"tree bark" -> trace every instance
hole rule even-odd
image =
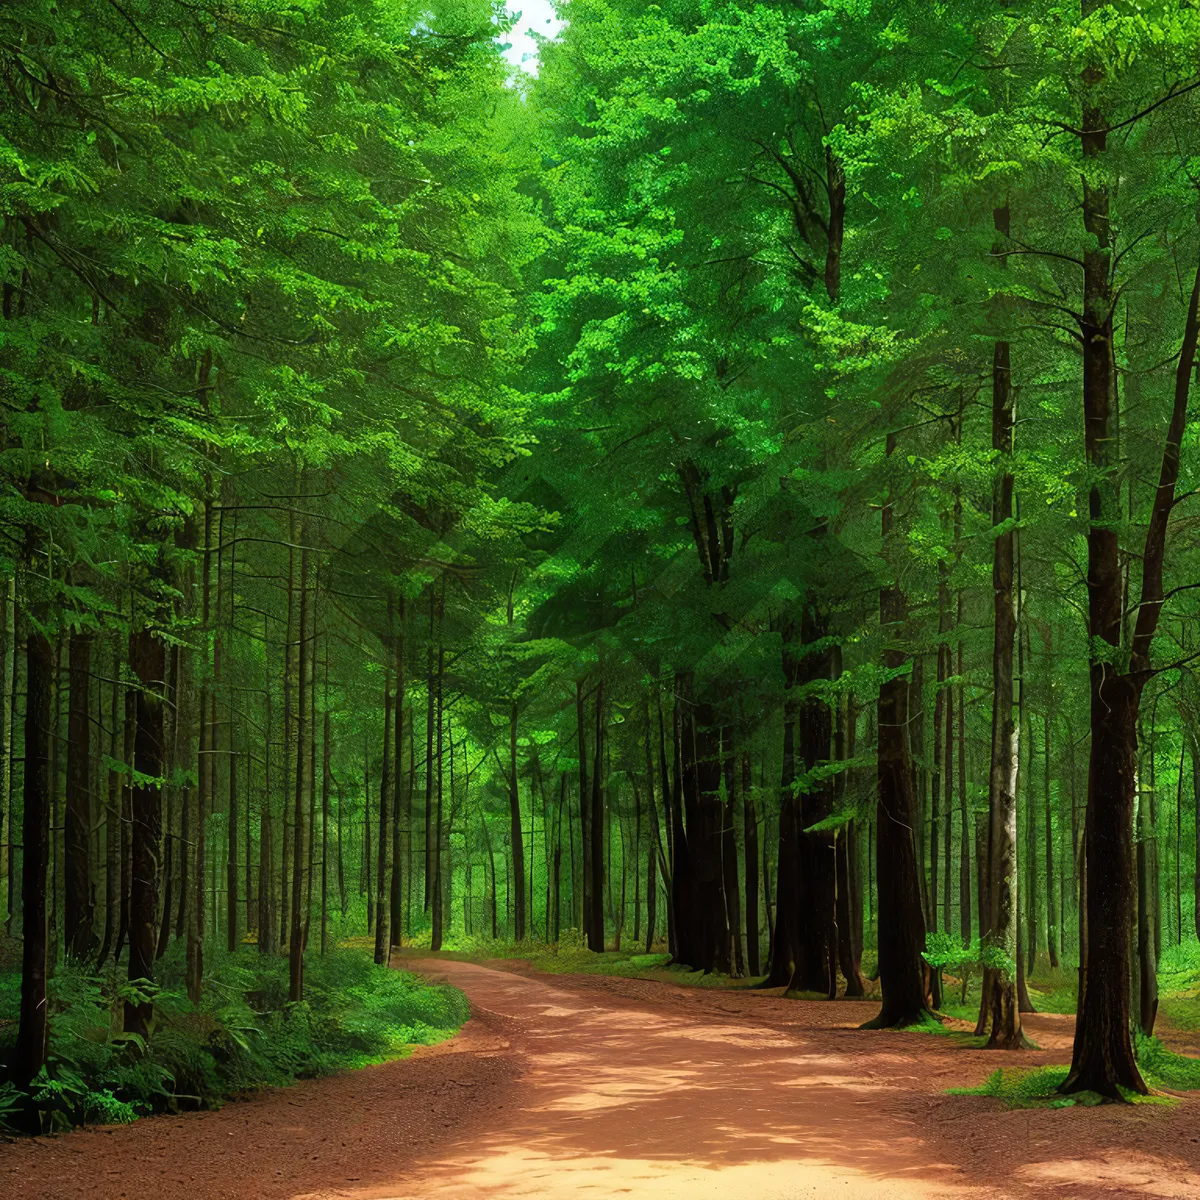
[[[137,776],[132,792],[132,863],[128,978],[131,984],[152,978],[155,959],[159,844],[161,836],[161,793],[159,781],[163,766],[163,715],[162,692],[165,669],[164,644],[145,628],[130,635],[129,662],[138,682],[136,693],[136,728],[133,763]],[[131,999],[125,1002],[124,1031],[145,1037],[153,1008],[148,1000],[139,1003]]]
[[[877,709],[878,747],[876,830],[877,859],[879,974],[883,995],[881,1013],[864,1028],[891,1028],[916,1023],[928,1014],[922,970],[925,930],[921,901],[920,874],[913,834],[916,821],[916,805],[907,735],[908,715],[908,686],[901,672],[908,657],[899,643],[907,615],[906,597],[898,580],[879,589],[880,621],[886,643],[882,663],[891,677],[881,686]],[[895,563],[893,497],[890,485],[882,513],[883,553],[890,563]],[[895,451],[896,435],[889,432],[886,447],[888,460]]]
[[[92,824],[91,779],[91,729],[90,690],[91,637],[84,633],[74,632],[69,641],[69,695],[64,844],[65,856],[63,941],[67,954],[81,960],[89,956],[93,948],[93,906],[89,851],[89,842]]]
[[[743,808],[743,827],[745,870],[745,898],[747,970],[750,976],[761,975],[759,876],[759,846],[756,804],[752,789],[752,781],[749,750],[743,750],[741,756],[741,792]]]
[[[604,705],[604,686],[602,678],[597,686],[595,703],[594,760],[591,782],[591,809],[589,818],[591,880],[588,898],[590,904],[588,939],[589,948],[600,953],[605,949],[605,931],[603,909],[604,885],[604,824],[603,769],[604,737],[603,711]],[[515,778],[515,742],[513,765]]]
[[[392,676],[390,662],[385,669],[384,688],[384,710],[383,753],[379,792],[378,832],[376,850],[375,933],[374,960],[377,965],[385,965],[388,960],[389,942],[388,920],[390,913],[387,862],[390,846],[389,823],[389,810],[391,790]],[[391,624],[391,614],[389,605],[389,628]],[[427,764],[427,770],[432,770],[432,764]]]
[[[1017,621],[1014,587],[1013,478],[1012,465],[1014,409],[1009,342],[1000,339],[994,345],[992,379],[992,448],[996,458],[992,503],[993,551],[993,664],[992,731],[989,779],[989,824],[986,911],[986,921],[981,920],[985,945],[986,993],[981,1021],[990,1019],[989,1049],[1016,1049],[1028,1044],[1022,1031],[1017,991],[1017,790],[1019,766],[1019,724],[1015,708],[1013,668]],[[1009,212],[1006,205],[996,210],[995,225],[1002,237],[1009,233]]]
[[[405,789],[401,781],[405,779],[403,759],[405,696],[406,687],[405,670],[405,607],[403,593],[398,598],[396,634],[394,655],[395,691],[393,707],[393,774],[392,871],[390,895],[390,932],[391,946],[402,946],[404,918],[403,908],[404,858],[404,839],[408,822],[401,817],[400,798]],[[324,789],[324,806],[328,810],[328,779]],[[328,772],[328,743],[326,749],[326,776]],[[328,742],[328,714],[326,738]]]
[[[306,920],[305,890],[309,851],[309,795],[311,763],[308,740],[311,736],[310,715],[305,696],[311,690],[313,670],[309,628],[310,592],[307,520],[301,524],[300,541],[305,548],[300,553],[300,595],[298,629],[298,675],[299,693],[296,704],[295,781],[291,906],[289,944],[289,1001],[296,1003],[303,999]]]
[[[22,854],[22,972],[18,1030],[12,1080],[20,1087],[28,1088],[45,1063],[47,1034],[47,882],[50,788],[51,688],[54,658],[49,642],[41,634],[31,633],[26,642],[26,708],[24,740]]]

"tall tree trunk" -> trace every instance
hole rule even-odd
[[[1019,725],[1015,708],[1013,669],[1018,620],[1014,592],[1013,476],[1012,467],[1014,410],[1009,343],[1001,339],[994,345],[992,377],[992,448],[997,457],[992,500],[993,554],[993,687],[991,752],[989,778],[989,820],[986,910],[981,907],[981,927],[993,964],[986,972],[984,1009],[980,1020],[990,1019],[989,1049],[1015,1049],[1027,1044],[1022,1030],[1017,991],[1017,790],[1019,763]],[[1009,211],[1007,205],[995,210],[996,231],[1004,238],[1009,233]]]
[[[444,805],[443,789],[444,785],[443,764],[444,736],[444,692],[445,649],[440,626],[444,621],[445,578],[443,574],[441,599],[439,606],[439,631],[437,653],[434,768],[435,772],[436,799],[434,837],[434,878],[432,892],[432,923],[431,950],[441,950],[444,933],[444,915],[446,910],[443,875],[444,863],[443,833]],[[515,773],[515,739],[509,744],[513,756],[511,765]],[[522,886],[521,870],[516,870],[518,892]],[[517,824],[518,846],[520,842],[519,818]]]
[[[1164,444],[1161,471],[1143,551],[1141,590],[1127,672],[1114,671],[1111,660],[1120,646],[1123,622],[1123,595],[1118,534],[1120,507],[1114,371],[1112,227],[1108,186],[1102,173],[1109,121],[1098,105],[1104,70],[1094,63],[1083,71],[1081,144],[1085,165],[1082,206],[1085,234],[1082,336],[1085,449],[1089,478],[1088,587],[1091,690],[1089,784],[1085,829],[1087,961],[1083,973],[1071,1070],[1062,1091],[1091,1090],[1118,1099],[1121,1087],[1146,1093],[1133,1051],[1129,1026],[1130,927],[1133,857],[1132,848],[1137,722],[1142,688],[1149,672],[1151,646],[1164,602],[1163,567],[1168,520],[1174,504],[1189,391],[1196,353],[1200,263],[1193,285],[1175,377],[1174,408]],[[1081,0],[1084,17],[1101,7],[1100,0]]]
[[[515,939],[520,942],[526,935],[526,920],[524,846],[520,804],[517,756],[518,724],[519,707],[514,699],[509,706],[508,800],[509,804],[510,831],[515,889],[514,902]]]
[[[28,1088],[45,1063],[47,1036],[47,967],[48,951],[47,902],[48,832],[50,807],[50,757],[53,654],[49,641],[39,633],[30,633],[26,645],[26,708],[24,735],[22,854],[22,971],[18,1030],[12,1077],[18,1087]]]
[[[1059,968],[1058,941],[1060,931],[1057,926],[1055,916],[1055,861],[1052,819],[1051,752],[1052,698],[1047,704],[1044,720],[1044,817],[1046,877],[1045,890],[1047,909],[1047,944],[1050,967],[1055,970]]]
[[[136,725],[136,694],[133,688],[126,688],[124,698],[124,717],[122,729],[122,750],[121,761],[127,767],[121,778],[120,799],[121,810],[120,831],[121,836],[120,859],[120,894],[117,937],[114,952],[114,962],[119,961],[129,933],[130,915],[130,898],[132,890],[132,768],[134,760]]]
[[[1153,919],[1154,901],[1152,894],[1154,884],[1151,859],[1151,849],[1154,832],[1151,821],[1149,799],[1147,792],[1142,792],[1137,801],[1137,841],[1136,845],[1138,1002],[1137,1019],[1139,1027],[1146,1036],[1152,1036],[1158,1009],[1157,964],[1153,933]]]
[[[900,639],[907,619],[907,601],[899,581],[893,581],[879,589],[880,621],[885,640],[883,666],[892,677],[881,686],[877,709],[878,741],[878,790],[876,816],[879,972],[883,996],[881,1013],[864,1028],[891,1028],[916,1023],[928,1014],[922,970],[925,930],[921,901],[920,871],[913,834],[916,821],[916,804],[906,731],[908,724],[908,685],[900,673],[907,658]],[[882,514],[883,552],[893,570],[898,557],[894,548],[894,499],[890,483]],[[895,451],[896,433],[889,433],[885,447],[889,461]]]
[[[65,824],[64,835],[65,860],[64,917],[63,941],[66,953],[80,960],[87,958],[93,949],[93,903],[89,848],[92,820],[91,783],[91,732],[90,687],[91,638],[86,633],[72,633],[69,644],[69,698]]]
[[[136,729],[133,764],[138,777],[132,792],[132,869],[130,911],[130,950],[127,975],[131,984],[152,978],[156,947],[156,917],[159,845],[161,836],[161,796],[159,782],[163,764],[163,715],[162,692],[165,670],[164,646],[149,630],[145,628],[130,635],[129,662],[138,682],[136,693]],[[125,1000],[124,1032],[146,1036],[153,1006],[150,1001]]]
[[[741,792],[743,808],[743,831],[745,866],[745,903],[746,925],[747,969],[749,976],[761,975],[759,879],[759,854],[756,804],[752,789],[752,780],[749,750],[743,750],[741,756]]]
[[[226,926],[226,943],[229,954],[235,952],[240,942],[238,922],[238,864],[238,828],[239,820],[237,774],[236,733],[237,727],[234,691],[231,685],[228,707],[229,722],[225,740],[227,748],[227,801]],[[235,509],[226,591],[229,596],[229,627],[231,640],[236,626],[236,587],[237,513]],[[250,846],[248,841],[246,848],[247,861],[250,854]],[[248,808],[250,799],[248,793],[244,800]]]
[[[272,783],[271,760],[273,732],[272,711],[272,682],[268,663],[266,674],[264,693],[264,781],[261,813],[260,814],[258,948],[260,953],[273,954],[277,951],[274,873],[274,821],[272,813]],[[266,619],[264,615],[264,656],[266,644]]]
[[[121,822],[121,773],[111,768],[107,772],[105,809],[105,929],[97,960],[98,965],[104,964],[114,946],[119,919],[120,903],[120,864],[122,837]],[[118,647],[114,654],[110,707],[109,757],[113,764],[120,762],[122,697],[120,683],[120,652]]]
[[[395,696],[393,706],[393,774],[392,871],[390,894],[390,944],[399,947],[402,943],[404,924],[403,888],[405,877],[404,840],[409,822],[402,818],[400,800],[402,794],[407,795],[403,757],[405,698],[406,685],[405,672],[405,612],[404,595],[398,596],[397,629],[394,652]],[[326,787],[325,802],[327,808],[328,796]]]
[[[595,705],[595,726],[594,739],[595,755],[591,783],[591,808],[589,819],[591,880],[588,898],[590,903],[588,945],[593,951],[602,952],[605,947],[605,930],[603,910],[604,882],[604,836],[603,757],[605,746],[603,715],[604,699],[604,686],[602,678],[597,686]],[[513,764],[515,775],[515,748]]]
[[[795,793],[797,774],[796,747],[796,726],[800,706],[793,693],[801,678],[801,662],[791,648],[792,627],[786,624],[783,629],[783,653],[784,695],[777,856],[777,873],[774,886],[774,921],[771,920],[770,907],[772,898],[770,880],[766,880],[770,937],[768,970],[762,986],[766,988],[790,987],[800,959],[800,841],[802,834],[799,797]]]
[[[322,829],[320,922],[320,952],[323,957],[328,949],[329,832],[331,813],[330,809],[331,779],[331,714],[329,706],[328,679],[328,642],[326,638],[326,678],[322,725],[322,774],[321,797]],[[340,887],[340,814],[339,810],[339,883]]]
[[[812,785],[796,800],[800,853],[799,865],[798,954],[792,988],[823,995],[836,994],[836,841],[830,831],[809,831],[809,827],[825,821],[833,812],[834,780],[826,779]],[[810,694],[800,703],[800,750],[805,771],[811,773],[830,762],[833,733],[832,711],[823,696]],[[811,646],[824,644],[828,632],[824,617],[808,607],[802,621],[802,636],[807,649],[801,666],[804,684],[832,680],[835,676],[835,659],[832,649],[813,651]]]
[[[582,865],[579,882],[583,885],[578,889],[578,901],[577,916],[578,926],[591,943],[590,930],[591,910],[588,898],[590,890],[590,859],[591,851],[588,830],[588,811],[590,803],[590,793],[587,768],[588,758],[586,735],[586,711],[582,680],[576,680],[575,696],[579,774],[579,807]],[[573,861],[573,894],[575,881]]]
[[[430,589],[429,626],[426,647],[426,723],[425,810],[425,847],[424,910],[427,914],[431,908],[433,883],[435,872],[433,824],[434,781],[433,774],[435,702],[435,679],[434,656],[436,604],[435,587],[431,582]]]
[[[289,944],[289,1001],[296,1003],[303,999],[306,920],[305,891],[309,850],[309,796],[311,765],[308,740],[311,736],[310,714],[306,698],[312,689],[313,666],[309,625],[310,599],[308,529],[306,519],[300,529],[301,552],[300,561],[297,680],[299,685],[296,704],[295,777],[291,906]]]
[[[379,791],[379,810],[376,865],[375,922],[374,962],[378,965],[386,965],[390,943],[388,925],[390,910],[390,897],[387,874],[387,859],[390,846],[389,821],[389,808],[391,791],[392,679],[390,662],[385,669],[383,757]],[[389,628],[391,624],[391,614],[389,610]]]
[[[15,894],[16,865],[13,797],[12,790],[14,727],[14,712],[13,697],[18,653],[15,606],[15,571],[5,580],[3,602],[3,666],[0,672],[0,875],[5,881],[6,932],[11,936]]]
[[[1034,973],[1038,938],[1038,907],[1036,832],[1037,826],[1033,788],[1034,741],[1032,734],[1032,717],[1026,699],[1027,664],[1029,660],[1028,621],[1025,611],[1025,591],[1023,587],[1019,522],[1021,513],[1019,498],[1016,503],[1018,526],[1016,542],[1017,640],[1018,667],[1017,671],[1019,743],[1023,750],[1018,756],[1018,795],[1024,797],[1024,813],[1026,881],[1022,903],[1025,919],[1024,942],[1024,974],[1026,979]],[[1022,1012],[1034,1011],[1025,994],[1018,994]]]

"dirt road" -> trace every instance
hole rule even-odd
[[[870,1002],[800,1002],[754,993],[682,988],[655,982],[576,976],[535,976],[470,963],[408,960],[404,966],[454,981],[472,1000],[473,1018],[456,1040],[414,1059],[272,1092],[213,1113],[147,1120],[133,1126],[0,1147],[0,1195],[7,1200],[378,1200],[661,1197],[767,1200],[1058,1197],[1074,1200],[1200,1200],[1200,1105],[1187,1098],[1171,1109],[1150,1106],[1007,1112],[988,1099],[946,1095],[949,1086],[978,1082],[997,1066],[1066,1061],[1072,1018],[1035,1016],[1028,1027],[1044,1049],[1001,1057],[924,1034],[864,1033],[854,1028],[875,1010]]]

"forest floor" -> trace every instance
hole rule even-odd
[[[1036,1066],[1070,1059],[1071,1016],[1029,1016],[1026,1027],[1041,1049],[1002,1056],[928,1034],[859,1032],[876,1001],[787,1001],[775,993],[689,988],[643,978],[533,974],[518,963],[477,963],[405,956],[404,967],[452,981],[470,997],[473,1016],[456,1039],[398,1062],[267,1092],[219,1110],[0,1146],[0,1195],[7,1200],[394,1200],[634,1196],[772,1200],[906,1200],[929,1197],[1200,1200],[1200,1099],[1180,1098],[1175,1104],[1008,1111],[995,1099],[945,1094],[948,1087],[977,1085],[999,1065]]]

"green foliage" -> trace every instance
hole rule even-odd
[[[27,1097],[8,1084],[0,1093],[0,1122],[11,1124],[32,1105],[45,1132],[88,1123],[124,1123],[149,1113],[219,1105],[225,1098],[263,1085],[276,1085],[394,1058],[412,1046],[436,1043],[455,1032],[468,1017],[467,999],[456,988],[429,984],[406,972],[380,969],[362,952],[342,949],[310,960],[305,1001],[289,1004],[287,961],[246,949],[232,955],[210,945],[206,994],[199,1008],[190,1004],[183,989],[182,947],[173,949],[160,963],[154,987],[155,1017],[146,1040],[120,1033],[124,988],[116,972],[99,978],[74,965],[60,967],[53,979],[49,1060]],[[12,1047],[17,990],[11,974],[0,975],[0,1055]]]

